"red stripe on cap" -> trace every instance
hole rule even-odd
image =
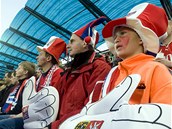
[[[165,11],[163,9],[152,4],[148,4],[148,5],[144,10],[137,18],[140,19],[143,25],[144,26],[149,28],[155,32],[158,37],[162,36],[166,31],[168,23],[168,22]],[[162,25],[159,25],[160,24]]]
[[[108,22],[107,25],[103,28],[102,33],[103,37],[105,38],[112,37],[114,28],[116,26],[122,25],[126,24],[126,18],[125,17],[123,18],[118,19]]]

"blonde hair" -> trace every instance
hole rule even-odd
[[[21,64],[18,64],[22,66],[24,70],[28,71],[28,78],[30,78],[30,77],[35,75],[36,71],[36,67],[35,64],[28,61],[24,61],[20,63]]]

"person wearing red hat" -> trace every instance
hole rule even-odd
[[[42,89],[47,86],[55,86],[55,83],[57,83],[61,75],[59,74],[64,71],[60,68],[58,66],[59,59],[62,53],[65,52],[66,48],[66,43],[60,38],[53,36],[49,39],[49,40],[43,47],[39,46],[37,48],[38,52],[39,50],[39,54],[37,57],[37,63],[38,67],[40,67],[42,71],[42,75],[37,79],[36,86],[36,92],[38,92]],[[0,123],[0,126],[7,128],[9,127],[14,129],[23,128],[24,123],[23,122],[23,114],[21,113],[22,108],[21,108],[17,115],[11,117],[8,122],[11,123],[10,125],[6,124],[5,125]],[[31,94],[32,93],[32,90],[30,90],[31,93],[27,93],[27,94]],[[29,111],[28,112],[28,114],[31,114]],[[40,108],[38,107],[33,107],[36,108]],[[17,121],[17,125],[16,123]]]
[[[172,20],[170,20],[168,21],[168,25],[167,34],[168,34],[167,38],[165,38],[162,42],[160,46],[160,49],[157,55],[156,56],[155,61],[161,62],[161,63],[165,65],[169,68],[170,68],[171,74],[172,72]]]
[[[70,56],[74,58],[72,62],[70,64],[67,69],[63,74],[56,86],[59,92],[60,100],[59,114],[58,115],[57,121],[53,122],[49,127],[52,129],[57,129],[60,123],[69,117],[81,111],[81,110],[88,101],[89,100],[89,96],[95,87],[96,92],[93,97],[93,101],[96,101],[97,97],[96,96],[100,91],[103,83],[102,82],[105,78],[107,74],[110,70],[110,67],[103,56],[99,56],[101,55],[95,53],[94,48],[98,41],[99,37],[98,33],[95,29],[95,25],[96,26],[104,22],[107,19],[104,17],[100,17],[100,18],[89,23],[87,25],[72,33],[72,35],[67,46],[68,51]]]
[[[37,81],[37,91],[39,91],[44,87],[48,85],[53,86],[58,81],[60,77],[60,73],[64,71],[59,67],[58,68],[59,59],[62,53],[66,51],[66,43],[60,38],[53,36],[52,36],[47,43],[47,44],[42,47],[40,46],[37,47],[38,52],[39,50],[39,55],[37,57],[37,64],[40,69],[41,67],[42,72],[42,76],[41,74]]]
[[[154,55],[158,52],[159,48],[159,39],[164,39],[167,35],[166,29],[167,31],[168,22],[167,17],[164,10],[159,7],[149,3],[143,3],[138,5],[131,9],[131,10],[126,17],[117,19],[111,21],[104,27],[102,32],[103,36],[108,43],[113,44],[116,55],[122,59],[118,66],[113,68],[106,79],[104,88],[102,94],[103,97],[112,90],[120,82],[126,77],[131,74],[137,74],[141,75],[141,79],[140,83],[130,99],[130,104],[136,104],[155,103],[172,104],[172,98],[170,97],[172,93],[172,81],[171,76],[167,68],[163,64],[154,61]]]

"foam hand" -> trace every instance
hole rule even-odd
[[[65,121],[60,125],[60,129],[114,129],[125,129],[123,128],[132,129],[165,129],[171,129],[171,118],[170,120],[171,105],[159,104],[147,104],[129,105],[128,102],[131,96],[138,85],[140,81],[140,75],[130,75],[124,79],[120,84],[109,93],[103,97],[100,101],[90,104],[86,105],[80,113],[72,117],[71,117]]]
[[[35,81],[36,83],[35,77],[31,77],[26,84],[23,93],[23,109],[22,109],[24,121],[24,128],[27,129],[33,129],[44,128],[56,119],[58,113],[59,103],[59,96],[57,91],[54,87],[50,86],[47,86],[40,91],[38,92],[36,92]]]

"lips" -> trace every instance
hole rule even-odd
[[[116,50],[118,50],[122,48],[122,45],[118,44],[116,46]]]

